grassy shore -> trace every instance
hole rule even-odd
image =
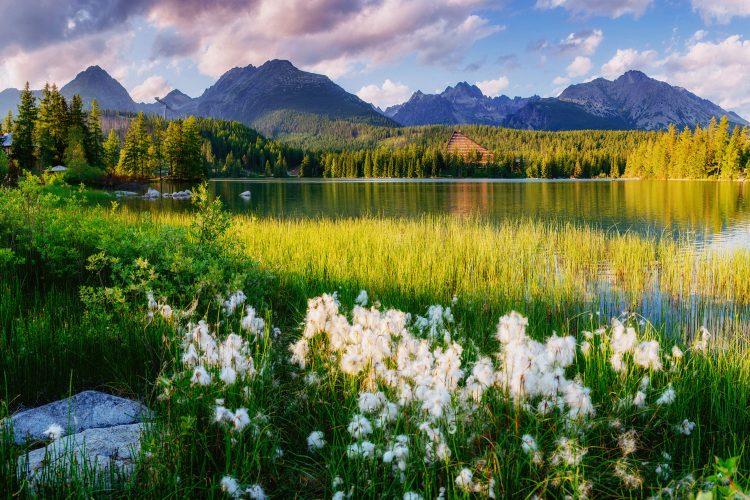
[[[200,194],[193,214],[140,214],[118,206],[97,209],[71,190],[51,191],[30,179],[19,188],[0,192],[0,365],[3,387],[0,415],[93,387],[147,401],[157,415],[133,478],[112,490],[85,479],[63,481],[44,490],[45,496],[219,496],[234,492],[252,499],[258,485],[270,497],[403,497],[406,492],[428,497],[446,496],[635,497],[742,488],[749,472],[746,447],[750,408],[750,253],[699,251],[689,242],[610,233],[586,227],[520,220],[500,223],[475,218],[427,217],[421,219],[283,220],[230,216]],[[188,357],[190,322],[207,321],[207,334],[219,345],[233,332],[240,334],[253,369],[238,370],[236,381],[202,355],[206,342],[195,344],[198,360]],[[26,451],[5,439],[0,447],[0,490],[30,496],[30,485],[15,478],[15,459]],[[526,385],[519,393],[510,357],[526,353],[535,369],[520,374],[523,380],[555,373],[559,384],[545,392]],[[497,322],[514,309],[529,321],[511,343]],[[741,457],[729,483],[713,480],[715,458]],[[245,296],[231,313],[224,301],[240,289]],[[396,355],[411,344],[423,347],[407,360]],[[196,382],[196,366],[205,367],[210,383]],[[625,346],[618,335],[632,327],[633,343]],[[659,341],[658,354],[644,354],[651,340]],[[361,343],[376,331],[380,347]],[[538,412],[542,401],[553,401],[553,412]],[[404,395],[404,383],[417,390],[411,399]],[[336,299],[307,300],[336,291]],[[625,367],[612,362],[619,352]],[[535,366],[546,355],[551,364]]]

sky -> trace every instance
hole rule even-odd
[[[0,88],[20,87],[28,80],[33,88],[40,88],[45,81],[63,84],[90,65],[99,64],[126,87],[136,101],[150,102],[176,88],[195,98],[231,67],[261,64],[270,58],[286,59],[302,69],[324,74],[347,90],[383,108],[407,100],[413,92],[435,93],[462,81],[477,85],[488,96],[556,96],[568,85],[602,77],[612,80],[631,68],[684,88],[750,119],[750,0],[204,0],[0,0],[0,45]]]

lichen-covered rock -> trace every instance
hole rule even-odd
[[[24,476],[34,485],[52,482],[59,479],[66,480],[72,477],[94,477],[108,484],[111,477],[125,477],[131,474],[140,452],[140,440],[146,424],[139,423],[103,428],[93,428],[57,439],[45,447],[31,451],[18,459],[17,470],[19,478]]]
[[[75,434],[87,429],[111,427],[139,423],[148,415],[148,409],[140,402],[127,399],[96,391],[84,391],[74,396],[39,407],[20,412],[10,417],[16,443],[21,444],[30,440],[38,440],[47,439],[45,432],[54,424],[62,427],[62,435]]]

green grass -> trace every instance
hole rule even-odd
[[[206,202],[190,214],[142,214],[122,208],[93,207],[65,187],[56,190],[22,182],[21,190],[2,190],[0,197],[0,326],[0,416],[92,387],[144,400],[157,412],[152,432],[144,438],[144,452],[132,480],[109,492],[83,477],[45,491],[45,496],[220,497],[220,479],[228,473],[245,485],[259,483],[272,498],[333,496],[332,479],[338,474],[355,497],[399,497],[409,489],[433,498],[443,486],[447,496],[462,496],[453,479],[464,465],[485,482],[493,476],[499,495],[560,497],[591,480],[595,496],[647,496],[674,482],[657,480],[652,468],[664,450],[672,456],[673,481],[692,473],[697,480],[711,474],[714,457],[741,457],[735,480],[742,486],[750,470],[745,448],[750,425],[750,353],[747,348],[750,317],[750,253],[699,251],[689,242],[610,233],[587,227],[522,220],[498,223],[476,218],[428,217],[418,219],[284,220],[226,216]],[[634,395],[645,371],[633,366],[623,375],[611,369],[607,353],[596,348],[588,358],[580,351],[566,375],[589,387],[598,412],[580,438],[589,451],[578,468],[535,467],[520,449],[520,435],[533,434],[549,457],[566,426],[558,418],[539,418],[521,409],[501,389],[490,391],[469,420],[461,413],[457,432],[447,439],[453,458],[446,464],[427,465],[422,459],[419,409],[403,408],[391,430],[413,439],[403,485],[385,463],[348,459],[345,450],[352,440],[346,429],[361,391],[373,387],[370,377],[347,375],[337,368],[326,342],[316,340],[308,369],[291,367],[287,346],[299,338],[309,298],[336,290],[346,312],[362,288],[385,307],[423,315],[430,304],[450,304],[455,294],[453,339],[463,345],[462,366],[470,366],[480,355],[498,351],[495,329],[500,316],[516,309],[529,318],[529,334],[540,341],[555,332],[583,340],[583,331],[604,326],[624,308],[644,315],[628,315],[642,338],[658,338],[665,352],[675,343],[687,351],[704,320],[716,338],[707,354],[691,352],[671,369],[651,373],[650,405],[640,410],[617,410],[618,400]],[[266,320],[265,337],[250,344],[259,374],[247,383],[250,396],[239,386],[191,386],[191,371],[182,367],[179,327],[184,327],[189,318],[168,320],[146,316],[146,291],[153,291],[160,303],[191,310],[190,319],[218,324],[222,317],[216,295],[226,296],[241,288]],[[638,451],[627,459],[643,476],[644,489],[628,490],[612,472],[620,456],[613,421],[639,432]],[[30,487],[15,478],[15,460],[25,448],[0,441],[0,490],[26,497]],[[216,397],[231,408],[246,407],[254,424],[238,435],[212,421]],[[678,394],[674,405],[659,407],[652,402],[669,382]],[[307,450],[306,438],[314,429],[323,431],[328,445],[318,452]],[[672,427],[684,418],[697,422],[692,436],[676,436]],[[241,331],[237,314],[216,327],[219,336]],[[375,431],[372,441],[385,446],[392,432]],[[304,380],[313,371],[320,380],[311,386]],[[281,327],[281,337],[271,336],[271,326]],[[397,395],[381,384],[391,401]]]

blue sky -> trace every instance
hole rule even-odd
[[[461,81],[478,84],[487,95],[555,95],[568,85],[601,76],[611,79],[629,69],[640,69],[652,76],[686,88],[750,118],[750,0],[534,0],[530,1],[446,0],[110,0],[32,0],[3,10],[12,14],[0,18],[0,41],[5,49],[0,65],[0,88],[22,85],[28,79],[35,88],[47,81],[65,83],[88,65],[99,64],[122,82],[136,100],[149,101],[175,87],[195,97],[230,67],[261,63],[270,58],[288,59],[300,68],[326,74],[349,91],[382,107],[406,100],[416,89],[431,93]]]

